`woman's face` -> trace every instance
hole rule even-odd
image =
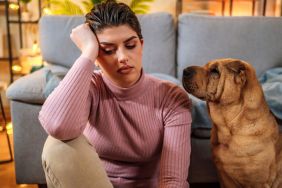
[[[141,72],[142,66],[142,62],[143,40],[139,40],[137,33],[127,25],[122,25],[120,26],[116,26],[103,29],[102,31],[97,33],[97,37],[99,41],[99,53],[95,64],[99,66],[105,76],[115,83],[118,87],[129,87],[133,85],[139,79]]]

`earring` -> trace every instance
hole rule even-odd
[[[99,68],[99,64],[96,59],[95,63],[94,63],[97,68]]]

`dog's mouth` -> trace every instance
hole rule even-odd
[[[201,100],[205,101],[207,99],[204,97],[196,97],[199,98]]]
[[[183,86],[184,88],[188,93],[193,94],[198,88],[199,87],[195,84],[190,82],[188,83],[187,81],[183,80]]]
[[[200,92],[199,94],[199,86],[197,85],[198,84],[190,81],[186,81],[186,79],[183,79],[182,83],[185,90],[190,94],[200,99],[201,100],[205,101],[206,100],[206,96],[205,98],[204,93],[202,93]]]

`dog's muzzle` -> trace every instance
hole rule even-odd
[[[192,67],[188,67],[183,70],[183,74],[182,83],[185,90],[189,93],[191,93],[196,89],[196,85],[192,83],[193,78],[196,73],[195,69]]]
[[[188,67],[184,69],[183,72],[183,79],[187,80],[191,80],[196,73],[195,69],[192,67]]]

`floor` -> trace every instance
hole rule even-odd
[[[10,163],[0,164],[0,187],[3,188],[37,188],[37,185],[30,185],[20,184],[16,184],[15,178],[14,167],[14,162],[8,162]],[[1,147],[0,154],[0,160],[4,160],[9,159],[9,151],[7,145],[7,141],[6,136],[4,132],[0,132],[0,149]],[[9,135],[12,142],[13,137],[12,135]]]

